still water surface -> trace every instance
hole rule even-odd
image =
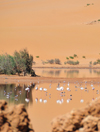
[[[28,86],[24,84],[10,84],[0,85],[0,99],[4,99],[8,101],[8,103],[10,106],[14,106],[16,104],[24,103],[27,110],[35,131],[36,132],[46,132],[50,130],[51,128],[51,122],[53,118],[59,115],[66,114],[66,113],[71,111],[74,108],[84,107],[87,103],[93,99],[96,99],[99,95],[100,86],[99,84],[100,82],[94,83],[93,81],[90,85],[90,83],[78,83],[78,80],[77,82],[71,83],[69,81],[69,91],[67,90],[68,86],[68,82],[64,82],[59,84],[60,88],[61,86],[65,89],[62,91],[57,91],[58,83],[38,83],[34,86],[31,87],[29,92],[24,89]],[[39,90],[41,87],[47,89],[47,91],[41,91]],[[91,84],[93,84],[94,90],[92,90]],[[82,90],[79,88],[83,87],[84,89]],[[36,90],[36,85],[38,88],[38,90]]]
[[[100,69],[52,69],[44,68],[46,69],[40,68],[42,69],[36,68],[34,68],[35,71],[37,75],[39,75],[45,77],[57,77],[72,78],[79,78],[94,77],[100,77]]]

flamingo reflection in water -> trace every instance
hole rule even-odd
[[[43,102],[42,96],[42,92],[43,88],[41,86],[39,90],[41,91],[41,97],[39,101],[42,102]]]
[[[81,100],[80,101],[82,104],[84,101],[82,98],[83,98],[82,95],[82,91],[85,89],[82,87],[80,87],[81,91]]]

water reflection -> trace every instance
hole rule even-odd
[[[92,71],[98,75],[100,75],[100,70],[94,70]]]
[[[65,114],[66,113],[70,111],[74,108],[77,108],[85,106],[87,103],[87,102],[95,99],[99,96],[100,82],[94,82],[88,83],[87,81],[83,82],[79,82],[77,81],[73,83],[65,81],[56,83],[51,83],[53,82],[47,83],[39,83],[38,79],[37,82],[34,86],[23,85],[19,84],[10,84],[0,85],[0,99],[2,99],[7,100],[8,104],[15,105],[13,104],[17,104],[24,103],[26,107],[33,126],[34,126],[34,130],[37,132],[47,132],[51,127],[50,123],[53,118],[59,115]],[[30,90],[29,88],[30,86]]]
[[[79,72],[79,70],[65,70],[64,73],[65,73],[67,78],[72,78],[78,76]]]
[[[99,95],[99,84],[100,82],[96,83],[96,84],[91,82],[91,84],[87,84],[87,81],[84,82],[86,83],[81,82],[79,83],[78,81],[73,84],[72,84],[68,82],[66,84],[65,80],[62,84],[59,83],[54,86],[54,84],[51,85],[51,83],[46,86],[45,83],[39,85],[38,83],[38,89],[36,84],[36,86],[34,90],[35,90],[34,93],[34,97],[35,97],[34,101],[37,103],[47,103],[49,98],[50,100],[52,96],[54,100],[57,104],[63,104],[65,102],[70,103],[72,101],[73,103],[73,98],[72,98],[74,95],[74,101],[75,99],[76,97],[77,99],[77,93],[78,95],[78,99],[80,96],[80,99],[78,100],[80,103],[84,103],[84,100],[85,100],[85,102],[89,100],[86,100],[84,99],[89,98],[91,94],[91,99],[91,100],[96,99],[97,95],[98,93]],[[93,87],[96,86],[96,88]],[[44,88],[47,87],[49,88]]]
[[[61,71],[62,70],[48,70],[50,71],[46,70],[42,70],[42,75],[46,74],[50,76],[56,76],[56,77],[60,75]]]
[[[35,84],[30,86],[28,86],[30,89],[30,91],[25,90],[25,88],[27,88],[27,85],[23,84],[25,85],[17,84],[19,85],[11,84],[0,84],[0,99],[4,99],[5,100],[10,104],[13,104],[11,103],[16,104],[21,104],[22,103],[26,105],[24,106],[28,106],[28,102],[30,101],[30,103],[33,103],[32,92],[33,87],[34,89]]]
[[[70,103],[74,101],[72,100],[76,98],[80,99],[78,100],[80,103],[84,103],[84,99],[86,102],[86,98],[89,99],[91,94],[91,100],[94,100],[99,94],[99,87],[100,82],[95,83],[91,82],[91,84],[87,84],[87,80],[85,83],[81,82],[79,83],[78,81],[73,84],[73,83],[63,81],[63,83],[56,83],[52,84],[52,82],[47,84],[44,83],[40,84],[39,85],[39,81],[37,84],[28,85],[22,84],[24,85],[18,84],[4,84],[0,85],[0,99],[2,99],[7,100],[9,104],[13,103],[14,104],[18,104],[22,103],[26,105],[24,106],[28,106],[28,104],[33,105],[33,102],[39,103],[43,103],[45,104],[49,102],[50,104],[50,100],[54,102],[54,100],[57,104]],[[78,94],[78,97],[77,96]]]
[[[48,68],[43,69],[39,69],[35,68],[34,71],[35,69],[36,74],[41,76],[48,77],[58,77],[73,78],[88,77],[96,77],[100,76],[100,70],[98,69],[46,69]]]

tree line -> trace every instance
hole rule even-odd
[[[22,72],[25,76],[27,74],[25,73],[32,74],[30,75],[35,76],[35,73],[33,69],[32,68],[33,60],[33,56],[28,53],[27,49],[23,49],[23,50],[18,51],[20,52],[16,51],[14,52],[13,56],[10,55],[6,53],[7,54],[1,54],[0,57],[0,74],[10,74],[14,75],[18,73],[19,76]]]

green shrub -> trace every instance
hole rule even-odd
[[[89,4],[88,2],[87,6],[91,5]]]
[[[31,73],[32,78],[34,75],[34,77],[38,75],[35,74],[35,72],[32,68]]]
[[[89,64],[92,65],[92,61],[90,61]]]
[[[15,70],[16,65],[13,57],[7,54],[3,54],[5,55],[0,55],[0,72],[4,74],[15,74],[16,72],[16,68]]]
[[[70,58],[66,57],[67,60]]]
[[[65,66],[67,63],[68,62],[64,62]]]
[[[74,57],[73,56],[69,56],[70,59],[74,59]]]
[[[51,60],[47,60],[48,63],[53,64],[54,64],[54,60],[52,58]]]
[[[78,57],[77,54],[74,54],[74,57]]]
[[[98,58],[97,63],[100,64],[100,59],[99,60]]]
[[[87,58],[84,56],[82,56],[82,58]]]
[[[30,73],[32,69],[33,60],[33,56],[31,54],[30,56],[27,50],[28,49],[22,49],[24,50],[20,50],[20,52],[19,52],[22,58],[24,59],[26,67],[25,71],[28,73]]]
[[[55,59],[55,64],[61,64],[60,60],[59,59]]]
[[[36,58],[39,58],[39,56],[36,56]]]
[[[45,61],[42,60],[42,64],[45,65]]]
[[[79,61],[67,61],[67,64],[74,65],[78,65],[79,63]]]
[[[28,52],[25,48],[24,50],[20,50],[19,52],[15,51],[14,54],[14,56],[12,56],[8,54],[6,54],[0,55],[0,73],[5,74],[14,74],[18,73],[20,76],[20,73],[24,72],[25,73],[30,73],[32,69],[33,60],[33,56],[31,54],[30,56]]]
[[[97,20],[100,21],[100,19]]]
[[[96,61],[92,63],[94,64],[92,65],[95,65],[99,63]]]
[[[45,64],[48,64],[48,61],[46,61]]]

